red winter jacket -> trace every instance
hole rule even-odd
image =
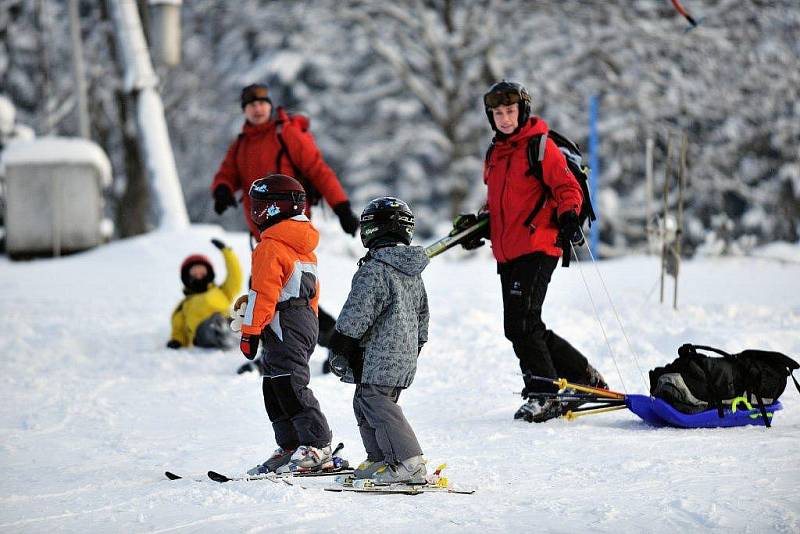
[[[333,207],[349,200],[334,172],[324,161],[312,135],[308,130],[309,122],[307,118],[302,116],[289,116],[281,108],[277,108],[278,119],[259,125],[254,125],[246,121],[238,138],[231,144],[211,186],[212,193],[220,185],[226,185],[233,192],[241,189],[245,219],[253,235],[258,238],[260,233],[250,218],[250,200],[248,194],[252,182],[273,173],[281,173],[293,177],[294,171],[285,153],[281,158],[280,168],[276,168],[277,160],[281,147],[277,137],[277,125],[282,124],[282,136],[292,160],[298,169],[319,192],[329,205]],[[310,217],[310,206],[307,202],[306,215]]]
[[[570,210],[578,212],[582,201],[581,187],[568,168],[565,158],[553,141],[548,138],[542,163],[543,178],[549,189],[545,188],[539,179],[528,174],[527,144],[531,136],[548,134],[548,126],[541,118],[533,116],[515,135],[502,139],[494,138],[494,146],[484,167],[484,181],[487,185],[492,249],[497,262],[504,263],[530,253],[541,252],[558,258],[562,251],[556,244],[558,232],[557,217]],[[525,222],[543,195],[548,195],[545,204],[530,224],[526,226]]]

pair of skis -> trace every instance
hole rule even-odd
[[[319,477],[352,474],[353,470],[348,467],[328,470],[303,472],[285,473],[270,473],[255,475],[227,475],[211,470],[207,472],[207,479],[215,482],[221,483],[243,481],[260,481],[283,482],[291,486],[291,478]],[[186,478],[169,471],[165,471],[165,476],[170,480],[180,480]],[[196,481],[205,481],[206,479],[193,479]]]
[[[335,455],[345,446],[340,442],[331,454],[332,462],[332,466],[326,468],[314,470],[294,470],[281,473],[271,472],[254,475],[248,475],[250,474],[229,476],[212,470],[207,472],[208,479],[220,483],[236,481],[253,481],[266,480],[276,482],[282,481],[290,485],[292,484],[288,479],[295,477],[314,477],[352,474],[354,470],[349,467],[349,462]],[[179,480],[185,478],[167,470],[164,474],[170,480]]]
[[[475,489],[462,489],[451,486],[447,478],[441,476],[441,472],[447,466],[443,463],[428,479],[425,484],[417,485],[411,485],[402,483],[387,485],[377,485],[370,480],[358,480],[354,478],[352,468],[342,468],[318,471],[281,473],[269,473],[261,475],[240,475],[230,476],[214,471],[209,471],[206,479],[194,479],[198,481],[210,480],[220,483],[242,481],[268,481],[308,489],[308,486],[293,484],[292,479],[298,478],[336,476],[335,484],[321,489],[331,492],[351,492],[416,495],[427,492],[466,494],[473,494]],[[164,475],[171,480],[180,480],[185,478],[167,470]]]

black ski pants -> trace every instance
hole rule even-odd
[[[269,326],[261,333],[265,351],[262,356],[262,391],[266,410],[273,427],[276,443],[284,449],[293,449],[300,445],[308,445],[319,448],[330,445],[332,433],[318,402],[309,386],[310,378],[309,359],[316,345],[317,331],[317,319],[312,309],[308,306],[291,308],[280,312],[280,336]]]
[[[546,382],[530,379],[531,375],[550,378],[564,377],[570,380],[579,380],[587,373],[588,361],[579,351],[546,327],[542,319],[542,308],[551,278],[559,259],[542,253],[533,253],[498,265],[503,297],[505,337],[511,341],[521,369],[527,393],[554,393],[559,388]]]

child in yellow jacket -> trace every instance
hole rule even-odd
[[[228,326],[229,320],[229,311],[234,298],[239,293],[242,283],[242,271],[237,257],[232,249],[218,239],[210,240],[222,253],[226,264],[227,276],[221,286],[214,284],[215,273],[209,259],[202,255],[192,255],[186,258],[181,266],[181,278],[183,282],[185,298],[178,304],[172,315],[172,334],[167,346],[174,349],[195,346],[207,348],[232,348],[237,343]]]

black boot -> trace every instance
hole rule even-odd
[[[531,396],[517,411],[514,416],[515,419],[522,419],[528,422],[540,423],[555,418],[559,417],[564,413],[562,403],[556,399],[552,398]]]
[[[586,373],[584,377],[579,383],[585,385],[592,387],[603,389],[608,389],[608,386],[601,374],[591,365],[587,363]]]

